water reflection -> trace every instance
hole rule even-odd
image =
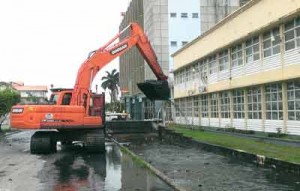
[[[167,185],[147,170],[141,167],[133,161],[130,156],[123,154],[117,146],[109,142],[106,146],[106,154],[93,154],[93,155],[86,153],[81,147],[76,147],[66,150],[61,150],[56,154],[44,158],[46,162],[44,169],[40,174],[41,181],[45,186],[44,190],[67,191],[72,191],[89,190],[100,191],[139,190],[171,190]]]

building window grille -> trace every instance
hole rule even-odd
[[[285,24],[285,30],[284,34],[285,40],[285,50],[287,51],[295,48],[296,47],[300,47],[300,17],[299,17]]]
[[[245,53],[246,55],[246,63],[249,63],[260,59],[260,54],[259,41],[259,37],[257,36],[255,37],[254,37],[246,41]]]
[[[208,96],[206,95],[201,95],[201,114],[203,118],[208,118]]]
[[[182,41],[182,46],[186,45],[188,42],[186,41]]]
[[[193,107],[192,109],[193,103],[193,97],[190,97],[186,98],[187,103],[186,106],[186,116],[188,117],[192,117],[192,111]]]
[[[207,79],[207,71],[208,73],[207,68],[207,59],[205,59],[201,61],[200,64],[200,68],[199,66],[200,70],[200,76],[203,83],[206,83]]]
[[[180,117],[180,107],[178,108],[179,107],[175,107],[176,115],[176,117]],[[175,101],[175,105],[178,106],[182,105],[180,103],[180,99],[176,99]]]
[[[211,93],[211,102],[210,100],[211,106],[210,106],[211,108],[211,118],[218,118],[218,95],[217,93],[213,93],[212,95]]]
[[[199,18],[199,14],[197,13],[192,13],[192,18]]]
[[[187,68],[186,67],[184,71],[185,75],[184,74],[185,78],[183,82],[188,82],[189,80],[189,72]]]
[[[176,47],[177,45],[177,41],[171,41],[171,45],[172,47]]]
[[[287,91],[288,109],[288,119],[291,120],[295,120],[300,121],[300,80],[296,80],[287,83]]]
[[[280,36],[279,27],[276,27],[276,28],[263,34],[263,55],[264,57],[268,57],[273,55],[281,53],[280,52]]]
[[[182,98],[181,101],[180,110],[181,108],[182,114],[182,116],[183,114],[185,118],[187,113],[186,112],[186,98]]]
[[[226,50],[220,53],[219,54],[219,59],[218,57],[219,65],[219,71],[223,71],[228,69],[228,51]]]
[[[209,69],[209,73],[212,74],[217,73],[218,72],[218,68],[216,60],[216,56],[215,55],[208,58]]]
[[[245,115],[244,114],[244,91],[240,89],[236,89],[238,90],[233,90],[233,114],[235,119],[243,119]]]
[[[271,120],[283,120],[282,97],[282,88],[281,84],[277,83],[276,84],[272,84],[268,85],[265,86],[266,112],[266,119]]]
[[[194,106],[193,104],[194,110],[194,117],[199,117],[199,96],[194,96],[193,98],[194,102]]]
[[[181,18],[188,18],[188,13],[181,13]]]
[[[262,119],[261,108],[261,92],[259,87],[253,87],[248,89],[247,97],[248,99],[248,118],[251,119]]]
[[[172,18],[176,18],[177,16],[177,14],[175,13],[170,13],[170,17]]]
[[[231,64],[233,68],[239,66],[243,65],[243,56],[242,45],[240,44],[238,45],[237,45],[232,48],[231,49]]]
[[[229,93],[227,92],[223,92],[220,94],[221,100],[220,98],[221,104],[220,102],[221,106],[220,104],[221,108],[221,117],[224,118],[230,118],[230,102]]]

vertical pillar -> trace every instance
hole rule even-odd
[[[219,92],[217,92],[217,100],[218,112],[219,126],[220,128],[221,126],[221,116],[222,118],[221,113],[221,97]]]
[[[286,82],[282,82],[282,98],[283,114],[283,133],[287,133],[288,128],[287,130],[288,111],[288,104],[287,89],[287,84]]]
[[[233,119],[234,115],[233,108],[233,92],[231,91],[229,91],[229,98],[230,104],[229,102],[230,106],[229,110],[230,108],[230,126],[233,127]]]
[[[248,130],[248,98],[247,94],[248,92],[246,88],[244,91],[244,113],[245,125],[245,129]]]
[[[265,132],[265,127],[266,113],[266,109],[265,94],[265,90],[264,85],[260,85],[261,95],[261,107],[262,123],[262,131]]]

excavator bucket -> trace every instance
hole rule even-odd
[[[153,100],[169,100],[170,98],[170,89],[166,80],[147,80],[146,82],[140,83],[137,84],[138,88],[143,92],[148,99]]]

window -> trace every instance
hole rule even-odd
[[[181,18],[188,18],[188,13],[181,13]]]
[[[199,98],[200,97],[196,96],[194,98],[193,96],[194,102],[194,117],[199,117]]]
[[[197,13],[192,13],[192,18],[199,18],[199,14]]]
[[[203,118],[208,118],[208,96],[206,95],[201,95],[201,111],[202,109],[201,113]]]
[[[220,102],[221,106],[220,104],[221,108],[221,118],[230,118],[230,102],[229,93],[227,92],[223,92],[220,94],[221,98],[221,104]]]
[[[245,115],[244,114],[244,91],[240,89],[236,89],[238,90],[233,90],[233,114],[235,119],[243,119]]]
[[[251,88],[250,89],[249,87],[247,96],[248,100],[248,118],[251,119],[262,119],[261,108],[261,92],[259,87],[253,87]]]
[[[176,18],[177,16],[177,14],[175,13],[170,13],[170,17],[172,18]]]
[[[288,120],[300,120],[300,80],[295,80],[297,81],[292,81],[287,83],[287,88],[288,110]]]
[[[285,24],[285,30],[284,34],[285,38],[285,50],[287,51],[295,48],[296,47],[300,47],[300,17],[299,17]]]
[[[257,36],[255,37],[254,37],[246,41],[245,54],[246,52],[246,63],[252,62],[257,60],[260,59],[260,54],[259,41],[259,37]]]
[[[200,71],[201,79],[205,84],[207,81],[207,59],[205,59],[201,61],[200,64]]]
[[[271,120],[283,120],[282,97],[282,88],[281,84],[270,84],[272,85],[267,85],[265,86],[266,112],[266,119]]]
[[[177,45],[177,41],[171,41],[171,45],[172,47],[176,47]]]
[[[207,68],[207,59],[203,59],[205,60],[200,61],[200,76],[203,83],[206,84],[207,82],[207,71],[208,73]]]
[[[208,59],[209,69],[209,73],[211,74],[219,72],[218,71],[217,63],[216,60],[216,56],[214,55],[215,56],[210,56]]]
[[[218,118],[218,95],[217,93],[213,93],[212,95],[211,93],[211,107],[210,105],[211,109],[211,118]]]
[[[218,58],[219,62],[219,71],[223,71],[228,69],[228,50],[226,50],[220,53],[219,54],[219,60]]]
[[[182,113],[180,113],[184,116],[186,116],[186,98],[182,98],[180,104],[181,102],[180,107]]]
[[[186,116],[188,117],[192,117],[192,111],[193,107],[192,109],[193,102],[193,98],[191,97],[187,98],[186,99]]]
[[[231,48],[231,62],[232,68],[243,65],[243,57],[242,44],[238,44],[240,45],[236,45],[235,47]]]
[[[180,99],[176,99],[175,101],[175,105],[176,117],[180,117],[180,108],[181,102],[180,104]],[[179,105],[179,109],[178,107]]]
[[[270,57],[268,56],[274,55],[280,53],[280,38],[279,27],[276,27],[276,28],[263,34],[263,57]]]
[[[186,45],[188,42],[186,41],[182,41],[182,46]]]

